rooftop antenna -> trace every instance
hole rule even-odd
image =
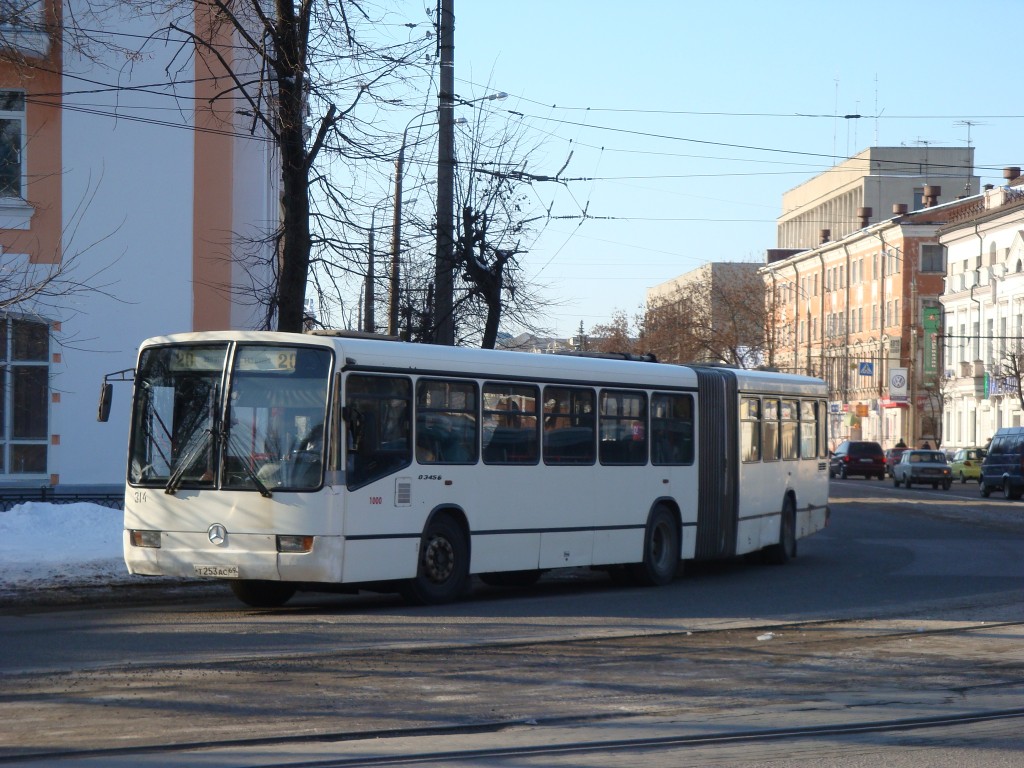
[[[971,131],[973,126],[987,125],[983,122],[966,119],[957,121],[953,124],[959,126],[966,126],[967,130],[967,139],[966,144],[968,151],[968,159],[969,157],[972,144],[971,139]],[[967,177],[965,183],[964,191],[965,195],[970,195],[971,178],[973,167],[967,166]]]
[[[878,76],[876,72],[875,77],[874,110],[875,119],[874,146],[879,146],[879,119],[878,96]]]
[[[833,158],[834,164],[837,160],[836,152],[837,150],[837,134],[839,114],[838,108],[839,90],[839,78],[834,79],[835,89],[834,120],[833,141]]]
[[[924,164],[925,168],[925,183],[930,182],[930,166],[928,154],[928,147],[936,142],[935,141],[918,138],[914,143],[925,148],[925,160]]]

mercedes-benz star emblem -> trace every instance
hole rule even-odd
[[[222,524],[214,523],[208,529],[208,538],[214,545],[221,546],[225,544],[227,537],[227,530]]]

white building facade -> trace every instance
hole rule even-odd
[[[940,239],[946,249],[947,270],[945,292],[941,299],[944,312],[944,448],[984,446],[999,427],[1022,425],[1022,409],[1018,385],[1024,341],[1024,186],[1005,186],[986,190],[970,214],[942,229]]]
[[[3,0],[0,27],[0,266],[18,280],[0,284],[0,343],[3,395],[0,417],[0,488],[115,485],[124,483],[130,384],[115,385],[114,408],[109,423],[96,422],[97,395],[105,374],[134,367],[138,342],[149,336],[179,331],[259,327],[265,313],[252,296],[252,275],[241,256],[266,260],[268,246],[258,244],[279,220],[273,144],[250,132],[252,120],[241,115],[241,106],[212,99],[226,88],[223,75],[182,53],[182,39],[161,41],[152,35],[168,21],[142,15],[104,17],[94,45],[83,51],[61,18],[84,18],[91,8],[87,2],[13,4]],[[50,290],[14,302],[19,288],[56,276]],[[230,61],[230,39],[216,40]]]

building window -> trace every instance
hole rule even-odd
[[[40,26],[43,20],[43,3],[39,0],[0,0],[0,29],[27,28],[31,29]]]
[[[47,324],[10,318],[0,318],[0,386],[2,390],[2,407],[0,411],[0,476],[44,475],[47,470],[49,375],[49,328]]]
[[[41,0],[0,0],[0,48],[10,48],[25,54],[37,56],[45,56],[49,49],[49,36],[45,27],[44,4]]]
[[[945,246],[938,244],[922,244],[921,249],[921,272],[934,272],[945,273]]]
[[[0,91],[0,199],[14,198],[21,199],[23,195],[23,176],[22,161],[23,139],[25,132],[25,102],[24,93],[17,91]]]

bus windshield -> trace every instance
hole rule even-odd
[[[324,440],[331,353],[326,349],[263,345],[222,344],[148,348],[142,352],[137,372],[128,479],[134,485],[161,486],[170,494],[180,487],[255,490],[269,496],[272,490],[309,490],[321,487],[323,475]]]

